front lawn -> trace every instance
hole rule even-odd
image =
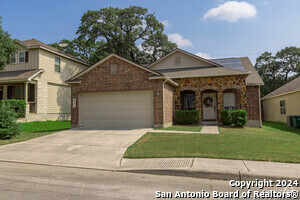
[[[21,132],[19,135],[8,140],[0,140],[0,145],[4,145],[6,144],[20,142],[28,140],[46,135],[63,130],[70,129],[70,121],[48,121],[44,122],[34,122],[24,123],[20,123],[21,128]]]
[[[185,131],[196,132],[200,132],[202,128],[201,126],[191,126],[193,125],[188,126],[178,125],[174,125],[169,127],[161,129],[155,129],[158,130],[165,130],[180,131]]]
[[[226,128],[220,127],[220,135],[192,134],[164,133],[148,133],[141,138],[134,144],[128,148],[124,156],[126,158],[158,158],[181,157],[201,157],[210,158],[233,159],[256,160],[300,163],[300,129],[291,128],[287,128],[285,124],[270,122],[263,122],[263,128]]]

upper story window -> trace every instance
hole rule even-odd
[[[23,51],[21,52],[19,52],[19,63],[24,63],[25,61],[25,52]]]
[[[118,65],[116,64],[110,64],[110,73],[113,74],[117,74],[118,69]]]
[[[286,104],[285,100],[281,100],[280,103],[280,113],[284,115],[285,113],[286,115]]]
[[[178,65],[176,66],[181,65],[181,57],[175,57],[175,65]]]
[[[16,53],[12,56],[11,61],[12,65],[13,64],[17,63],[17,53]]]
[[[60,72],[61,68],[60,62],[60,58],[59,57],[55,57],[55,72]]]

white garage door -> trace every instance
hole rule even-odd
[[[114,92],[92,93],[80,94],[79,116],[79,122],[83,127],[88,128],[118,129],[123,129],[144,128],[153,127],[154,121],[153,91],[134,91],[130,92]]]

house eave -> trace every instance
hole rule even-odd
[[[300,89],[296,90],[288,92],[287,92],[272,96],[268,97],[264,97],[260,99],[262,100],[268,100],[269,99],[278,97],[291,94],[295,93],[300,92]]]

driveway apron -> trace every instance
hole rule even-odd
[[[42,164],[92,168],[105,169],[114,169],[120,167],[120,162],[127,148],[131,145],[150,129],[118,130],[94,130],[70,129],[27,141],[23,142],[0,146],[0,160]]]

